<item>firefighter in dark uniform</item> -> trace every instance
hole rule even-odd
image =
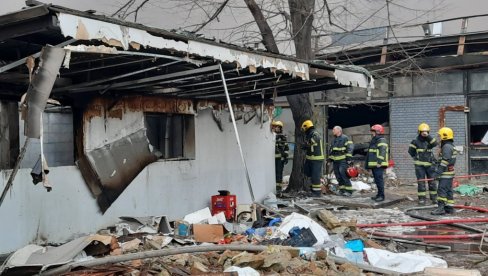
[[[429,180],[433,178],[435,169],[433,165],[434,160],[433,150],[438,144],[435,138],[429,136],[430,128],[426,123],[421,123],[418,127],[418,134],[417,138],[413,140],[409,146],[408,152],[414,161],[415,168],[415,172],[417,180],[429,178]],[[424,205],[426,202],[426,186],[425,181],[418,181],[418,200],[420,205]],[[437,204],[437,189],[434,180],[428,181],[429,195],[433,204]]]
[[[433,215],[441,215],[454,213],[453,204],[454,206],[453,190],[452,186],[455,173],[454,168],[455,165],[457,152],[453,143],[454,134],[452,129],[444,127],[438,131],[441,141],[441,151],[438,159],[440,160],[435,173],[435,178],[439,180],[437,195],[437,199],[438,207],[430,213]]]
[[[289,148],[286,135],[282,133],[284,124],[280,121],[272,121],[272,131],[276,134],[275,141],[275,165],[276,187],[276,192],[279,193],[282,191],[283,167],[288,163]]]
[[[321,177],[323,162],[325,158],[323,148],[323,144],[321,136],[315,129],[313,124],[311,120],[307,120],[302,123],[301,129],[305,134],[305,144],[302,148],[306,150],[306,160],[304,166],[304,171],[305,175],[311,178],[311,182],[312,196],[318,197],[321,196]]]
[[[384,181],[383,177],[384,171],[388,166],[388,144],[386,140],[383,136],[384,132],[383,126],[376,124],[371,127],[372,140],[371,140],[366,157],[365,163],[365,167],[372,170],[373,175],[378,191],[376,196],[370,198],[377,202],[385,201],[384,186]]]
[[[335,137],[330,147],[329,155],[329,159],[333,162],[333,167],[335,176],[339,184],[339,194],[345,196],[350,197],[353,193],[351,182],[349,178],[346,173],[347,167],[352,164],[353,143],[349,140],[348,136],[344,135],[340,126],[335,126],[332,131]]]

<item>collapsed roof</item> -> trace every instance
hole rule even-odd
[[[222,80],[219,70],[222,65],[230,96],[234,102],[258,102],[275,97],[307,92],[322,91],[344,85],[367,87],[373,82],[369,74],[360,68],[334,66],[326,63],[312,63],[287,56],[244,48],[211,40],[199,38],[191,34],[181,34],[112,18],[53,5],[43,4],[36,1],[26,1],[32,5],[22,10],[0,16],[0,96],[4,98],[20,99],[29,83],[29,65],[25,66],[28,56],[38,57],[43,47],[47,45],[65,48],[66,55],[58,77],[55,82],[51,97],[66,102],[74,102],[86,98],[87,94],[123,95],[127,94],[160,95],[179,98],[198,99],[225,100]]]

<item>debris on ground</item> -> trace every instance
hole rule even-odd
[[[472,237],[469,229],[449,228],[450,224],[444,224],[437,235],[425,235],[424,231],[435,231],[435,226],[414,224],[426,221],[417,219],[427,207],[411,208],[404,211],[397,208],[389,209],[383,208],[375,209],[363,207],[353,201],[364,202],[364,198],[351,197],[345,202],[335,195],[316,199],[293,200],[278,199],[270,193],[264,204],[256,204],[245,206],[211,204],[223,212],[216,212],[214,208],[203,208],[178,219],[168,222],[167,216],[141,217],[121,217],[120,222],[106,229],[101,229],[98,234],[79,238],[57,247],[29,245],[12,254],[1,268],[2,275],[34,274],[41,272],[45,275],[129,275],[187,275],[232,272],[236,275],[287,274],[332,275],[394,275],[402,273],[422,273],[426,275],[441,275],[448,265],[441,252],[449,252],[456,245],[442,239],[447,234]],[[484,259],[467,267],[456,267],[458,275],[481,275]],[[486,209],[476,207],[460,206],[457,214],[472,212],[483,212],[472,217],[479,220],[486,216]],[[231,202],[236,199],[226,191],[221,191],[218,200]],[[472,241],[479,244],[482,234],[478,232]],[[472,224],[471,228],[483,231],[479,224]],[[452,224],[464,218],[452,216]],[[419,209],[415,216],[411,209]],[[228,219],[228,214],[232,214],[235,219]],[[486,249],[486,244],[478,247]]]

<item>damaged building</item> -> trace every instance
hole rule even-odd
[[[1,221],[8,221],[0,232],[1,253],[6,253],[31,242],[62,243],[84,233],[90,233],[112,224],[121,216],[166,215],[170,218],[179,217],[191,211],[208,205],[211,196],[219,190],[230,190],[242,204],[261,199],[275,188],[274,173],[274,163],[274,137],[269,127],[274,98],[294,94],[328,90],[350,84],[370,86],[371,80],[364,71],[318,63],[311,63],[285,56],[256,51],[222,43],[118,20],[96,14],[28,1],[29,6],[20,11],[0,16],[0,124],[1,128],[0,153],[1,185],[3,192],[0,213]]]
[[[462,175],[487,173],[488,167],[488,90],[487,81],[488,73],[486,52],[488,45],[487,32],[469,32],[467,25],[468,18],[455,18],[447,21],[463,28],[457,35],[428,35],[418,40],[399,43],[393,37],[385,38],[386,43],[382,45],[380,35],[379,46],[355,47],[348,45],[348,49],[322,55],[316,58],[335,64],[346,66],[351,64],[364,67],[373,74],[375,81],[375,88],[370,91],[355,87],[348,87],[329,90],[325,93],[316,93],[316,107],[319,120],[323,121],[324,133],[329,132],[329,142],[332,126],[339,125],[345,128],[353,128],[352,135],[357,137],[355,144],[361,146],[368,141],[368,125],[381,124],[388,127],[385,134],[390,143],[391,158],[394,162],[396,175],[405,182],[415,179],[414,167],[408,149],[411,140],[415,138],[418,125],[423,122],[431,126],[431,135],[436,136],[439,128],[446,126],[453,129],[458,153],[456,165],[456,173]],[[425,24],[415,24],[407,28],[420,31],[442,21]],[[369,40],[358,33],[356,39]],[[361,130],[361,126],[366,126],[360,134],[354,130]],[[286,108],[287,103],[278,103]],[[483,14],[475,17],[486,18]],[[346,38],[352,39],[353,34]]]

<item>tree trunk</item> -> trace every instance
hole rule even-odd
[[[288,192],[305,190],[307,185],[307,178],[304,174],[303,165],[304,165],[306,153],[301,147],[304,142],[304,134],[301,130],[301,124],[306,120],[312,119],[313,111],[313,104],[310,99],[310,95],[307,93],[288,96],[286,97],[290,106],[295,124],[295,139],[296,145],[294,151],[294,155],[292,172],[290,178],[288,187],[286,191]],[[311,34],[312,30],[313,16],[315,0],[289,0],[290,15],[292,24],[293,36],[297,58],[303,59],[308,61],[313,58]]]
[[[300,129],[304,120],[312,119],[313,111],[313,106],[308,93],[289,96],[287,97],[292,113],[295,124],[295,137],[296,145],[294,152],[293,166],[289,184],[286,192],[304,190],[307,179],[303,171],[303,167],[305,160],[305,152],[300,148],[304,141],[304,135]],[[312,44],[311,37],[315,0],[289,0],[289,4],[296,55],[299,59],[311,60],[313,56],[312,51]],[[252,14],[261,33],[263,39],[263,43],[268,51],[275,53],[279,52],[273,33],[260,8],[254,0],[243,0]]]

